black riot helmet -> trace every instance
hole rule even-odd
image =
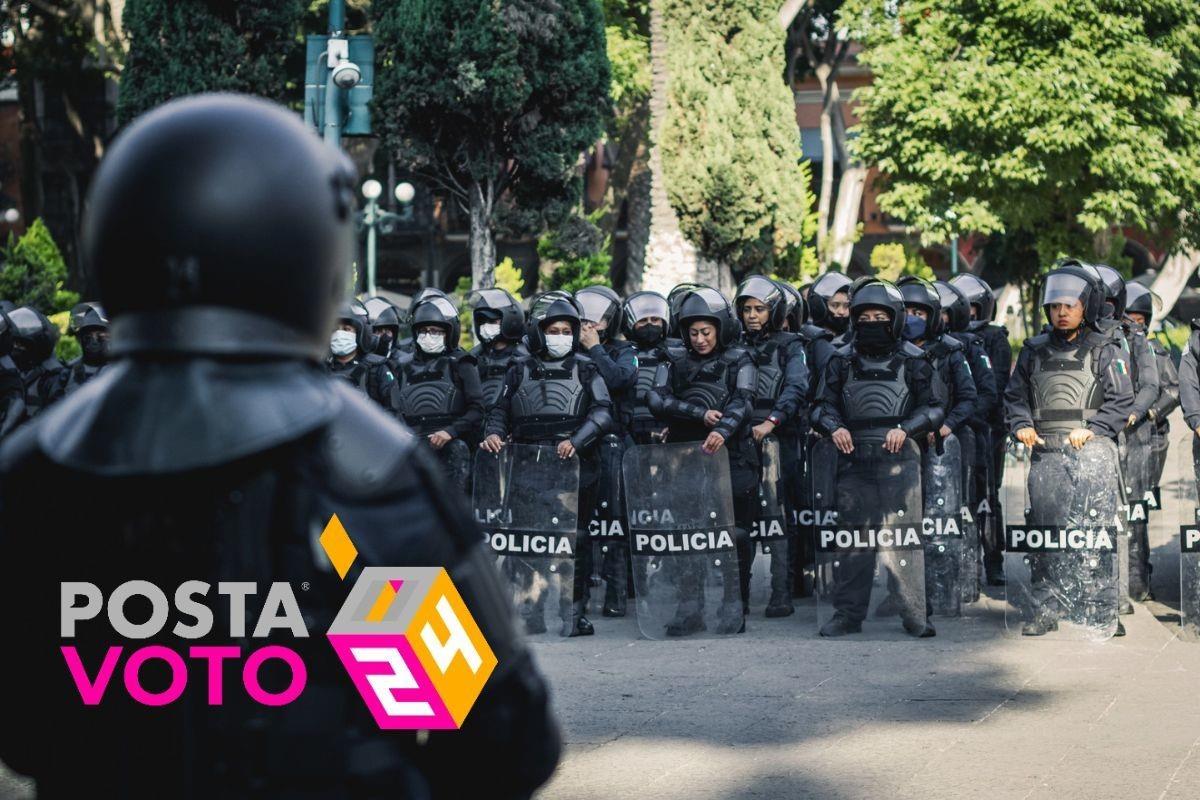
[[[623,303],[621,319],[621,330],[627,340],[648,346],[657,343],[666,337],[671,325],[671,313],[668,300],[658,293],[651,291],[639,291],[629,296]],[[639,321],[656,316],[664,321],[663,328],[653,340],[643,341],[636,332],[636,326]]]
[[[891,283],[877,278],[871,278],[860,282],[856,285],[850,297],[850,324],[851,330],[857,329],[857,316],[863,311],[874,308],[886,311],[891,315],[892,338],[897,341],[901,338],[905,316],[905,300],[899,289]]]
[[[472,310],[473,332],[477,341],[484,341],[479,332],[480,325],[494,322],[499,323],[500,329],[499,338],[513,342],[519,341],[525,332],[525,314],[516,298],[506,290],[494,287],[473,291],[466,299],[467,304]]]
[[[336,310],[343,300],[353,244],[352,222],[356,177],[353,165],[343,154],[327,146],[289,110],[263,100],[231,94],[208,94],[172,101],[136,120],[113,142],[92,183],[82,237],[85,260],[99,287],[100,300],[112,318],[113,354],[170,353],[322,359]]]
[[[792,333],[797,331],[808,321],[808,304],[799,290],[789,282],[782,280],[775,281],[784,293],[785,313],[785,318]]]
[[[981,278],[972,274],[964,273],[954,277],[950,282],[966,296],[968,303],[976,309],[976,321],[985,324],[994,320],[996,312],[996,300],[992,288]]]
[[[599,285],[582,288],[574,293],[574,298],[581,311],[582,319],[605,328],[596,332],[602,342],[608,342],[616,332],[617,319],[621,308],[620,296],[610,287]]]
[[[1043,282],[1041,304],[1048,317],[1048,307],[1053,304],[1082,302],[1084,311],[1084,324],[1094,328],[1098,320],[1102,317],[1105,289],[1098,271],[1094,266],[1074,259],[1065,259],[1057,262],[1047,274]]]
[[[1099,275],[1104,288],[1104,301],[1112,306],[1112,318],[1119,320],[1123,318],[1127,302],[1126,294],[1125,281],[1119,272],[1107,265],[1097,264],[1095,268]],[[1103,315],[1108,314],[1106,309]]]
[[[1130,313],[1138,313],[1144,316],[1148,326],[1153,316],[1161,312],[1162,302],[1160,297],[1143,284],[1131,280],[1126,282],[1126,305],[1125,312],[1126,316]]]
[[[834,295],[840,292],[849,293],[853,281],[843,273],[833,271],[824,273],[809,288],[808,301],[809,310],[813,323],[825,327],[829,327],[833,316],[828,307],[828,303]]]
[[[787,307],[784,292],[777,282],[767,277],[760,275],[752,275],[743,280],[737,291],[735,299],[735,306],[740,322],[741,316],[741,306],[746,299],[754,299],[764,304],[769,310],[768,321],[766,327],[767,331],[781,331],[787,314]]]
[[[943,333],[944,329],[941,312],[941,301],[939,293],[932,283],[920,277],[909,275],[901,278],[896,284],[904,299],[905,306],[916,306],[927,312],[926,333],[925,339],[934,340]]]
[[[415,337],[419,326],[432,324],[443,328],[446,333],[446,350],[450,351],[458,347],[461,330],[457,307],[447,298],[439,296],[430,296],[418,302],[410,308],[413,333]]]
[[[544,328],[553,321],[566,320],[571,326],[575,346],[578,346],[582,316],[575,300],[570,294],[559,290],[554,290],[541,295],[534,299],[530,306],[529,317],[526,327],[526,336],[529,349],[534,354],[541,355],[547,352],[545,333]]]
[[[7,315],[12,327],[12,356],[18,367],[23,371],[27,371],[51,357],[60,336],[58,328],[41,312],[31,307],[23,306],[12,311]]]
[[[948,320],[946,328],[950,333],[960,333],[966,331],[971,323],[970,316],[970,305],[967,297],[960,288],[951,283],[943,281],[935,281],[934,286],[939,296],[941,310],[946,313]]]
[[[681,305],[688,294],[692,291],[699,288],[710,288],[703,284],[686,282],[677,285],[671,289],[667,296],[671,318],[668,324],[668,334],[676,338],[683,338],[678,315]]]
[[[367,299],[362,302],[368,313],[369,322],[373,330],[377,332],[382,328],[392,327],[396,329],[397,335],[401,325],[400,312],[395,305],[384,298],[376,296]]]
[[[103,307],[97,302],[81,302],[73,307],[70,314],[69,333],[74,336],[79,337],[86,329],[99,328],[105,330],[109,330],[109,322]]]
[[[337,320],[338,324],[349,323],[354,329],[357,349],[362,354],[373,352],[374,342],[368,315],[365,309],[359,301],[355,300],[344,304],[338,313]]]
[[[689,324],[695,320],[704,319],[713,321],[717,328],[717,341],[720,349],[726,349],[736,343],[741,334],[741,326],[728,301],[719,291],[710,287],[699,287],[688,292],[684,297],[678,313],[679,327],[683,335],[684,344],[691,350],[690,337],[687,332]]]

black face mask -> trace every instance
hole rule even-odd
[[[26,372],[33,368],[36,364],[29,350],[27,350],[23,344],[16,344],[12,350],[11,357],[20,371]]]
[[[98,366],[103,364],[107,359],[108,341],[98,336],[92,335],[87,335],[82,338],[80,342],[82,350],[82,354],[83,362],[90,366]]]
[[[650,346],[660,341],[663,337],[665,333],[665,328],[661,325],[647,325],[640,327],[635,327],[632,332],[632,338],[635,343],[644,346]]]
[[[883,352],[891,349],[897,343],[893,330],[893,323],[889,321],[881,321],[879,322],[859,322],[856,326],[854,339],[856,346],[864,352],[873,353]]]
[[[831,316],[829,320],[829,327],[835,334],[840,335],[846,332],[849,326],[849,317],[845,317]]]

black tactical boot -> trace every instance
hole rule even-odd
[[[1027,636],[1040,636],[1044,635],[1048,632],[1058,630],[1058,619],[1045,615],[1039,615],[1035,620],[1027,622],[1022,626],[1022,635]]]
[[[820,628],[819,635],[823,637],[838,637],[854,633],[861,633],[862,627],[861,621],[855,621],[850,619],[842,614],[837,613],[824,625]]]
[[[706,625],[702,613],[697,612],[689,614],[677,613],[676,617],[665,627],[666,636],[677,637],[686,636],[706,630]]]
[[[904,614],[902,618],[902,624],[906,632],[915,637],[920,638],[931,638],[936,636],[936,631],[933,625],[929,622],[927,618],[922,619],[919,615]]]

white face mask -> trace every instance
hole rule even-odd
[[[354,352],[357,348],[357,338],[355,333],[342,330],[333,331],[331,338],[331,350],[334,355],[339,357],[348,355]]]
[[[421,332],[416,338],[417,346],[424,352],[430,354],[437,354],[445,351],[445,335],[440,332]]]
[[[563,335],[547,335],[546,338],[548,352],[552,357],[560,358],[570,353],[573,348],[574,340],[573,336],[568,333]]]
[[[479,326],[479,336],[484,342],[489,342],[496,338],[500,335],[501,327],[499,323],[488,323]]]

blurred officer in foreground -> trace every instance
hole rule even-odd
[[[138,119],[112,145],[92,184],[83,249],[112,322],[112,352],[122,360],[6,441],[0,453],[0,603],[13,611],[6,625],[8,656],[0,661],[0,757],[11,769],[35,777],[41,798],[464,797],[487,775],[489,796],[526,797],[552,774],[561,746],[543,683],[512,626],[512,612],[484,544],[461,502],[447,502],[443,478],[412,434],[344,382],[330,379],[321,367],[351,261],[354,169],[282,107],[233,95],[206,95],[170,103]],[[246,597],[246,620],[258,620],[269,583],[290,582],[309,637],[281,633],[259,641],[232,637],[227,601],[210,588],[207,604],[217,618],[204,644],[241,645],[242,654],[276,637],[301,656],[307,668],[307,687],[292,704],[274,707],[253,703],[227,673],[224,705],[210,705],[203,667],[195,666],[180,699],[159,707],[137,704],[112,680],[100,705],[84,706],[60,654],[60,582],[89,580],[107,592],[126,580],[150,580],[170,597],[183,581],[255,581],[259,591]],[[461,731],[426,736],[380,729],[324,636],[362,566],[445,566],[499,662]],[[92,676],[110,645],[124,643],[103,616],[78,624],[72,643]],[[357,546],[357,558],[343,582],[314,540],[336,513]],[[277,691],[290,680],[289,670],[270,660],[259,672],[265,690]],[[160,634],[125,645],[161,644],[178,651],[196,643],[173,635],[169,622]],[[153,662],[142,670],[148,687],[159,692],[169,676]]]

